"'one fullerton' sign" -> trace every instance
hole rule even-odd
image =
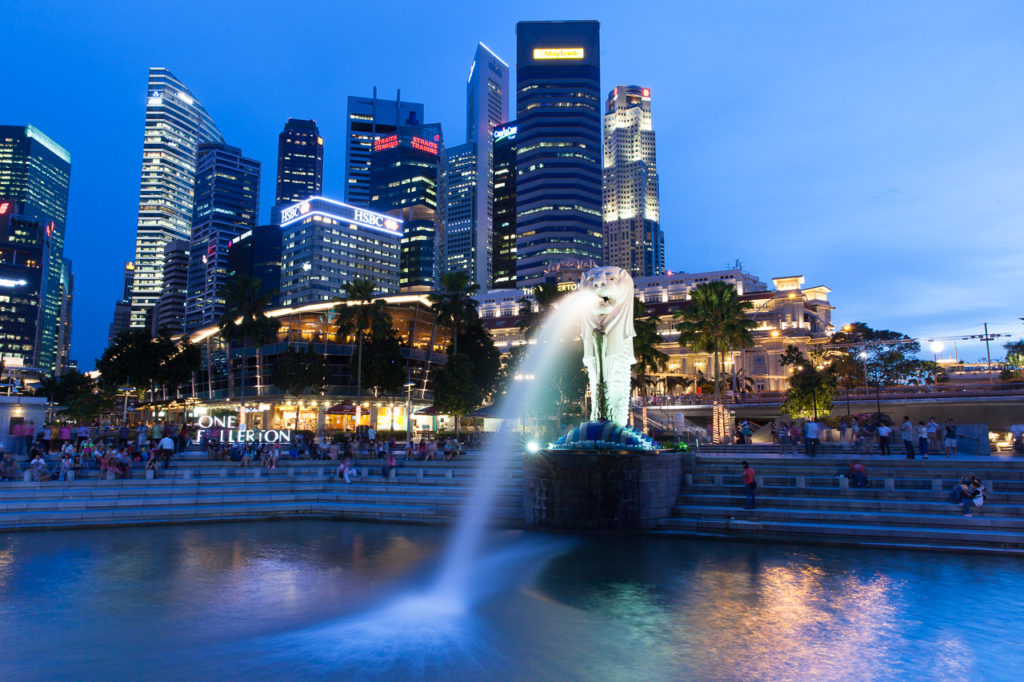
[[[194,425],[195,431],[194,443],[201,444],[204,439],[225,443],[292,443],[292,431],[284,430],[255,430],[244,428],[239,428],[236,417],[231,416],[222,418],[202,415]]]

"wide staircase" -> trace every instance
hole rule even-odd
[[[138,464],[129,479],[99,480],[98,470],[87,471],[85,478],[73,481],[24,482],[0,482],[0,530],[151,524],[186,522],[309,517],[437,524],[449,524],[458,518],[476,476],[476,453],[469,452],[460,461],[438,462],[401,461],[388,480],[384,478],[380,459],[356,461],[360,475],[347,484],[336,476],[337,462],[314,460],[287,460],[270,472],[257,466],[241,467],[237,463],[208,460],[204,453],[192,452],[175,456],[169,469],[160,471],[150,480]],[[522,525],[521,462],[515,460],[505,472],[495,503],[494,523],[505,526]]]
[[[860,457],[827,455],[810,458],[757,454],[752,445],[747,452],[734,453],[733,447],[718,454],[704,453],[695,457],[670,518],[661,521],[660,532],[726,538],[1024,554],[1024,461],[996,457],[950,460],[939,458],[908,460],[902,457]],[[972,507],[972,517],[962,517],[962,507],[949,501],[954,486],[964,472],[972,472],[984,481],[988,498],[982,507]],[[745,496],[741,475],[743,459],[755,470],[757,506],[755,510],[744,510]],[[852,459],[859,459],[867,466],[868,488],[852,488],[846,474]]]

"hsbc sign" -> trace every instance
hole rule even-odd
[[[368,210],[321,197],[313,197],[306,201],[289,206],[281,210],[280,219],[282,227],[311,216],[316,215],[347,223],[394,232],[400,232],[400,222],[386,215],[379,214]]]

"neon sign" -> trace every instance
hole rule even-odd
[[[4,278],[0,278],[0,287],[12,288],[26,285],[29,283],[24,279],[20,279],[16,280]]]
[[[398,146],[399,142],[397,134],[394,134],[387,137],[381,138],[374,140],[373,147],[374,151],[380,151]]]
[[[493,134],[495,142],[517,134],[517,126],[507,126],[495,129]]]
[[[9,202],[4,202],[0,203],[0,215],[5,214],[6,214],[9,208],[10,204]]]
[[[201,444],[204,437],[208,440],[212,439],[224,443],[292,443],[292,431],[286,430],[256,430],[238,427],[236,417],[230,416],[225,418],[213,417],[203,415],[194,425],[195,431],[194,444]],[[206,434],[210,431],[215,431],[214,433]]]
[[[398,231],[398,226],[396,221],[385,216],[361,209],[356,208],[354,214],[353,219],[355,222],[374,227],[386,229],[392,231]]]
[[[438,144],[415,136],[411,138],[411,146],[415,149],[434,154],[438,154]]]
[[[567,59],[571,59],[575,60],[584,58],[584,48],[579,47],[573,48],[535,48],[533,51],[533,59],[538,60]]]

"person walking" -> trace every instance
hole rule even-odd
[[[942,451],[942,440],[941,438],[942,428],[937,422],[934,416],[928,419],[927,428],[927,435],[929,443],[929,450],[938,453]]]
[[[171,457],[174,453],[175,446],[173,438],[169,435],[163,435],[159,441],[157,449],[160,458],[163,462],[163,469],[168,469]]]
[[[905,416],[902,424],[901,425],[901,434],[907,459],[915,459],[913,442],[914,436],[914,428],[908,416]]]
[[[755,491],[757,486],[755,479],[754,471],[749,465],[747,461],[742,461],[743,473],[743,482],[746,494],[746,498],[745,509],[756,509]]]
[[[957,446],[957,428],[954,419],[950,418],[945,425],[944,434],[945,434],[944,438],[945,452],[951,459],[955,459]]]
[[[848,450],[847,431],[848,427],[847,423],[845,419],[841,419],[838,426],[839,430],[840,443],[843,450]]]
[[[918,443],[919,453],[923,459],[927,459],[929,450],[929,437],[927,427],[923,421],[919,421],[917,430],[918,436]]]

